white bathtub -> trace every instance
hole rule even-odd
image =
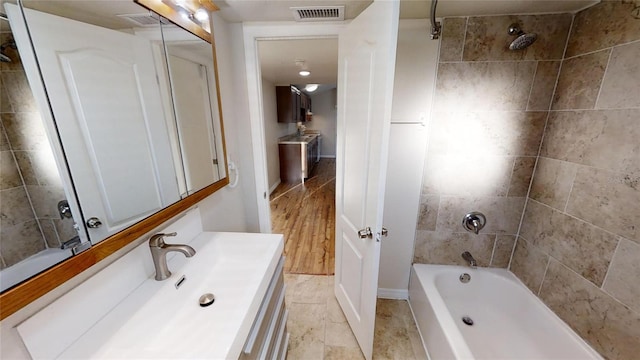
[[[446,359],[603,359],[600,355],[591,348],[517,279],[513,274],[504,269],[472,268],[455,266],[415,264],[412,269],[409,290],[409,302],[425,347],[431,360]],[[461,282],[459,278],[465,272],[472,277],[468,283]],[[475,322],[470,326],[461,321],[466,315]]]
[[[31,277],[48,268],[72,256],[71,249],[63,250],[55,248],[50,249],[46,249],[23,260],[11,266],[0,271],[0,291],[3,291],[8,288],[11,287],[27,278]]]

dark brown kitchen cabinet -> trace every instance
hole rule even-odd
[[[311,100],[309,96],[302,92],[294,86],[276,86],[277,110],[277,114],[278,122],[285,123],[305,122],[307,118],[306,114],[311,111]]]

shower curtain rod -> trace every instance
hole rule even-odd
[[[432,0],[431,7],[430,15],[431,23],[431,39],[436,41],[439,37],[441,33],[441,26],[440,22],[436,21],[436,15],[437,1],[439,0]]]

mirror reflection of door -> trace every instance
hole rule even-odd
[[[71,256],[73,247],[79,245],[82,241],[75,227],[75,218],[82,218],[71,208],[74,201],[61,175],[69,176],[64,168],[59,169],[54,158],[54,150],[58,140],[51,137],[42,116],[43,110],[39,108],[27,78],[23,63],[23,46],[19,49],[13,25],[6,20],[0,19],[0,45],[2,52],[0,58],[0,219],[0,292],[5,290]]]
[[[187,192],[192,193],[205,187],[221,178],[218,164],[224,163],[218,159],[213,126],[212,88],[209,74],[211,61],[200,60],[182,47],[190,46],[168,45],[168,64],[178,132],[180,138],[185,140],[180,142],[185,173]]]
[[[99,241],[129,226],[147,216],[180,199],[171,150],[169,144],[160,94],[158,90],[151,43],[145,38],[31,10],[24,9],[38,60],[75,186],[92,241]]]

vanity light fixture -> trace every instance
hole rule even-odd
[[[158,14],[166,18],[175,24],[187,30],[208,42],[211,42],[211,29],[209,19],[209,13],[220,10],[211,0],[133,0],[133,1]]]
[[[301,70],[300,72],[299,70],[299,75],[305,77],[309,76],[311,74],[310,71],[306,70]]]
[[[313,92],[317,90],[319,85],[317,84],[307,84],[305,87],[305,91],[309,92]]]

